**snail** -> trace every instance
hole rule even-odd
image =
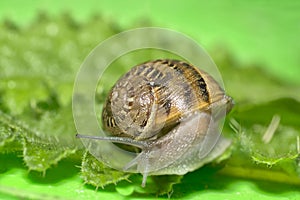
[[[77,138],[82,138],[111,141],[115,144],[120,144],[119,147],[136,154],[136,157],[129,162],[123,167],[122,171],[128,171],[143,174],[143,179],[142,186],[145,186],[146,180],[148,175],[183,174],[197,169],[206,163],[211,161],[222,154],[226,148],[230,145],[230,141],[220,136],[219,125],[220,120],[231,110],[234,104],[232,98],[226,95],[225,92],[213,78],[207,73],[190,64],[182,61],[168,59],[160,60],[162,59],[143,63],[134,67],[117,81],[110,91],[103,107],[102,116],[102,128],[108,136],[92,136],[77,134]]]

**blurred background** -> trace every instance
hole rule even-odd
[[[134,27],[155,26],[171,28],[189,35],[200,43],[210,52],[218,48],[225,48],[243,65],[255,64],[259,65],[269,72],[285,82],[294,83],[300,83],[300,78],[295,75],[300,73],[300,57],[299,59],[300,45],[299,39],[300,31],[300,1],[269,1],[265,0],[243,1],[228,0],[222,1],[204,1],[192,0],[185,2],[174,0],[158,1],[160,0],[147,0],[143,1],[133,0],[126,1],[94,0],[79,1],[65,0],[60,1],[42,0],[30,0],[26,1],[18,0],[0,1],[0,21],[9,20],[21,27],[29,27],[37,17],[37,13],[44,12],[51,17],[57,17],[64,13],[69,13],[76,22],[81,23],[87,22],[93,15],[98,14],[107,21],[112,23],[117,26],[122,30]],[[100,28],[98,33],[101,34]]]
[[[273,199],[280,196],[279,191],[294,197],[299,194],[299,159],[300,67],[300,1],[271,1],[265,0],[241,1],[233,0],[213,1],[191,0],[187,1],[171,0],[130,0],[126,1],[106,0],[77,0],[12,0],[0,2],[0,129],[0,144],[0,162],[0,172],[3,176],[0,180],[0,200],[1,192],[14,194],[16,185],[19,189],[18,197],[23,195],[30,183],[32,191],[43,191],[46,195],[49,191],[48,184],[59,186],[52,190],[53,195],[60,194],[66,189],[72,198],[83,199],[87,193],[99,198],[92,187],[79,194],[74,192],[74,188],[82,186],[82,179],[78,176],[79,168],[74,166],[74,160],[63,163],[54,168],[60,160],[73,155],[81,143],[74,138],[75,130],[72,113],[72,96],[74,81],[77,72],[87,55],[102,41],[115,34],[132,28],[153,26],[167,28],[184,33],[195,40],[206,49],[219,68],[228,94],[234,98],[236,105],[232,115],[245,128],[247,136],[243,138],[236,134],[237,151],[242,150],[244,154],[234,156],[230,161],[234,167],[224,171],[220,180],[220,174],[212,178],[211,174],[204,178],[206,170],[188,174],[177,189],[177,196],[182,197],[191,193],[209,195],[208,186],[212,199],[216,199],[215,191],[228,191],[239,199],[254,197],[251,190],[258,190],[257,197],[263,194]],[[260,140],[275,113],[281,117],[280,126],[276,140],[268,146]],[[263,176],[270,171],[269,160],[276,162],[282,161],[286,168],[279,166],[285,175],[288,170],[291,176],[275,176],[271,171],[268,177]],[[135,52],[138,60],[155,55],[168,55],[160,52],[156,54],[146,51]],[[96,98],[102,103],[109,87],[98,87]],[[233,178],[234,176],[247,178],[248,174],[250,179],[262,179],[276,183],[256,182],[255,188],[252,182]],[[126,58],[116,63],[123,70],[111,70],[119,75],[125,71]],[[49,174],[46,178],[32,173],[28,173],[28,169]],[[248,165],[251,173],[237,173],[235,169],[245,169]],[[76,166],[81,165],[82,155],[76,153]],[[230,134],[235,132],[226,124],[223,132]],[[264,171],[254,174],[252,168],[262,167]],[[264,164],[255,166],[253,154],[260,153],[255,161]],[[59,184],[65,180],[74,181],[74,185]],[[278,185],[277,182],[292,184],[294,187]],[[108,76],[108,86],[113,84],[112,78]],[[25,146],[20,138],[30,141]],[[50,152],[42,145],[49,145]],[[48,160],[51,151],[54,155]],[[88,183],[93,185],[94,178]],[[193,199],[200,199],[196,194]],[[284,163],[287,157],[289,164]],[[34,187],[40,184],[40,188]]]

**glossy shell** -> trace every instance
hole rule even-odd
[[[124,171],[143,174],[143,187],[148,175],[183,174],[195,170],[219,156],[227,149],[231,141],[220,136],[219,122],[233,106],[233,101],[212,77],[205,72],[191,65],[181,61],[168,60],[158,60],[144,63],[132,68],[129,72],[120,78],[110,91],[102,111],[102,124],[105,132],[95,136],[77,134],[78,138],[90,139],[89,149],[97,159],[116,169]],[[111,142],[104,145],[104,142]],[[126,146],[116,146],[116,144]]]
[[[199,111],[210,112],[209,107],[210,105],[223,99],[225,95],[224,91],[214,79],[208,74],[189,64],[182,61],[172,60],[154,60],[156,61],[147,62],[134,67],[122,77],[118,81],[111,90],[107,98],[102,115],[102,121],[104,130],[111,135],[131,138],[135,140],[154,140],[168,133],[169,130],[180,122],[182,118],[192,112]]]

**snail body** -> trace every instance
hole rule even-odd
[[[220,155],[230,144],[231,142],[221,137],[218,128],[218,122],[226,113],[230,111],[233,105],[233,101],[210,75],[203,71],[183,61],[171,60],[167,59],[165,60],[157,60],[148,62],[135,66],[118,80],[109,93],[102,111],[102,122],[103,130],[109,135],[106,137],[88,137],[92,139],[107,140],[124,145],[119,148],[134,147],[131,151],[136,151],[133,149],[139,149],[135,158],[122,168],[125,171],[129,171],[143,174],[143,184],[144,186],[148,175],[174,174],[183,174],[196,169]]]

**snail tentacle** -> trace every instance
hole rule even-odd
[[[116,143],[124,144],[134,146],[143,149],[147,147],[148,147],[148,142],[144,141],[139,141],[131,139],[132,138],[116,137],[100,136],[82,135],[77,133],[76,136],[78,138],[82,138],[98,140],[108,141]]]
[[[230,144],[230,141],[222,138],[219,124],[225,116],[232,108],[234,103],[231,97],[227,96],[217,81],[205,71],[183,61],[163,59],[143,63],[134,67],[118,80],[108,94],[102,110],[102,129],[110,136],[98,136],[77,134],[76,138],[107,141],[120,144],[118,151],[111,145],[107,145],[107,148],[94,148],[89,149],[97,158],[113,168],[126,172],[141,173],[143,177],[142,186],[145,186],[148,175],[185,174],[200,167],[221,155]]]

